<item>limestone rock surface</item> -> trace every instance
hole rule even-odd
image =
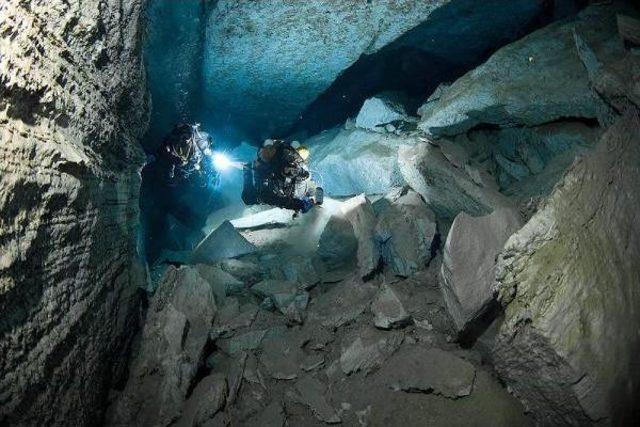
[[[354,129],[335,129],[324,132],[306,141],[305,144],[310,150],[309,166],[313,174],[323,187],[327,195],[334,196],[351,196],[362,193],[371,194],[386,194],[392,187],[401,185],[403,181],[398,168],[397,154],[399,146],[414,143],[416,138],[406,135],[384,134],[356,128]]]
[[[616,122],[605,134],[595,151],[576,162],[539,211],[521,230],[509,239],[498,262],[497,285],[506,310],[506,317],[498,335],[494,355],[497,370],[514,392],[543,424],[566,423],[585,425],[608,423],[621,425],[630,421],[639,398],[640,372],[637,368],[637,354],[640,343],[637,326],[640,322],[640,224],[637,213],[640,208],[639,165],[640,159],[640,121],[636,113],[630,113]]]
[[[439,217],[453,220],[458,213],[463,212],[478,216],[487,214],[499,207],[511,206],[511,202],[497,190],[494,183],[485,184],[477,179],[470,168],[458,168],[445,155],[446,150],[427,142],[421,142],[412,146],[402,146],[397,154],[401,172],[407,184],[424,198],[428,205]]]
[[[514,209],[502,208],[485,217],[472,217],[465,213],[460,213],[453,222],[445,243],[440,284],[447,307],[459,331],[465,330],[487,312],[495,302],[494,291],[496,257],[502,250],[505,243],[510,236],[521,228],[522,220],[518,211]]]
[[[418,193],[408,189],[401,189],[387,195],[384,199],[376,203],[383,205],[379,210],[375,232],[375,238],[380,246],[384,263],[397,275],[407,277],[424,268],[432,257],[432,246],[437,233],[436,217]]]
[[[137,141],[147,128],[148,112],[144,67],[140,56],[143,30],[140,18],[142,0],[25,2],[18,0],[7,0],[0,2],[0,242],[0,425],[88,425],[102,418],[105,408],[104,395],[125,373],[127,348],[136,329],[138,305],[137,286],[144,286],[145,271],[136,254],[136,233],[138,218],[139,169],[145,160]]]
[[[595,5],[586,9],[573,20],[554,23],[523,38],[499,50],[483,65],[471,71],[444,90],[437,101],[425,104],[420,111],[421,119],[419,127],[429,134],[435,136],[454,135],[462,133],[480,124],[488,124],[508,127],[513,126],[531,126],[554,121],[563,118],[576,118],[595,119],[601,117],[607,109],[590,85],[588,75],[578,55],[574,40],[574,31],[580,34],[598,51],[608,54],[622,48],[616,31],[616,7]]]
[[[343,202],[340,208],[341,213],[348,222],[352,225],[354,234],[358,243],[357,248],[357,264],[361,277],[365,278],[369,276],[378,268],[380,260],[380,251],[374,240],[374,232],[376,217],[370,202],[363,194]]]
[[[131,364],[129,378],[126,386],[111,410],[110,423],[117,425],[168,425],[180,418],[187,395],[198,371],[217,311],[214,293],[208,282],[200,276],[195,268],[188,266],[178,268],[172,267],[168,269],[151,302],[140,341],[139,348]]]

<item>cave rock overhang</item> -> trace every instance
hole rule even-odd
[[[489,0],[479,4],[475,0],[403,1],[374,1],[348,0],[340,2],[321,0],[300,2],[262,1],[229,1],[179,2],[153,0],[149,9],[150,36],[147,51],[150,84],[154,103],[151,133],[158,137],[167,132],[170,124],[176,120],[192,120],[201,122],[216,133],[237,134],[239,130],[254,138],[284,136],[298,130],[317,131],[334,125],[353,115],[367,97],[383,91],[400,91],[415,99],[408,107],[413,110],[441,82],[453,80],[480,63],[498,48],[560,16],[572,13],[579,7],[578,1],[516,0],[511,1]]]

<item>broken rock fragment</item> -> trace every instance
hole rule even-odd
[[[446,158],[440,147],[425,142],[401,147],[398,153],[400,170],[408,185],[422,196],[429,206],[440,218],[453,220],[458,213],[465,212],[476,216],[489,214],[497,207],[511,206],[513,204],[492,186],[484,186],[475,182],[474,177],[467,169],[458,168]]]
[[[199,264],[196,267],[200,275],[210,284],[219,304],[224,304],[228,296],[237,295],[243,292],[244,288],[244,284],[233,276],[217,266],[211,266],[204,264]]]
[[[404,308],[400,300],[391,287],[384,285],[371,306],[371,310],[374,316],[374,325],[379,328],[384,329],[399,328],[405,326],[411,322],[411,317]]]
[[[440,284],[448,310],[454,321],[459,332],[467,329],[490,309],[495,300],[494,291],[496,257],[502,250],[505,243],[510,236],[521,228],[522,220],[518,211],[514,209],[504,208],[495,210],[492,214],[481,217],[473,217],[461,212],[453,222],[446,241],[441,272]]]
[[[225,405],[229,391],[225,375],[220,373],[216,373],[203,378],[196,386],[191,396],[185,404],[183,414],[178,424],[186,426],[205,425],[213,419],[217,413],[223,409]]]
[[[384,263],[398,276],[408,277],[426,266],[432,257],[431,249],[437,230],[435,216],[418,193],[409,189],[399,189],[386,196],[381,210],[378,216],[375,232],[376,240],[380,247]]]
[[[357,266],[361,277],[368,278],[376,271],[380,262],[380,253],[379,248],[375,241],[374,234],[376,222],[375,213],[371,204],[363,193],[342,203],[339,211],[328,223],[320,239],[319,248],[319,256],[326,262],[330,268],[344,267],[345,261],[353,258],[352,250],[356,249]]]
[[[261,280],[262,276],[259,264],[243,257],[240,259],[227,259],[221,260],[218,264],[220,268],[245,284],[250,286]]]
[[[142,336],[139,350],[131,365],[129,378],[125,389],[114,407],[114,423],[124,425],[133,425],[147,423],[158,425],[168,425],[179,418],[191,384],[196,376],[217,310],[213,293],[211,287],[198,273],[196,269],[188,266],[177,268],[171,266],[167,270],[151,302]]]
[[[339,360],[342,372],[347,375],[358,372],[368,373],[382,365],[386,359],[396,351],[403,342],[404,336],[401,332],[396,331],[392,332],[384,332],[378,331],[369,327],[366,327],[359,330],[352,336],[345,337],[345,346]]]

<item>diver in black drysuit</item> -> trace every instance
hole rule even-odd
[[[171,132],[163,141],[162,146],[156,151],[156,158],[158,166],[164,175],[166,185],[174,186],[191,179],[197,180],[205,175],[214,174],[214,182],[217,177],[211,163],[211,148],[213,144],[212,138],[201,132],[199,124],[193,125],[181,123],[175,126]]]
[[[201,230],[215,202],[213,188],[217,185],[218,174],[212,164],[211,155],[213,141],[207,134],[201,131],[199,125],[181,123],[176,125],[163,140],[161,145],[149,159],[143,171],[143,180],[141,200],[142,216],[146,250],[150,263],[165,249],[178,251],[191,249],[188,243],[192,236],[194,241],[201,237]],[[172,228],[176,223],[171,217],[175,218],[186,233],[182,233]]]
[[[289,144],[280,140],[275,140],[267,144],[259,151],[257,160],[243,168],[244,180],[242,199],[246,205],[252,205],[262,203],[293,210],[297,213],[306,212],[313,207],[314,203],[309,197],[297,197],[295,193],[297,184],[309,178],[310,175],[304,160],[296,150]]]

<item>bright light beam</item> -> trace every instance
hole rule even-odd
[[[219,171],[224,171],[228,169],[233,166],[233,162],[223,153],[219,152],[214,152],[212,156],[214,168]]]

